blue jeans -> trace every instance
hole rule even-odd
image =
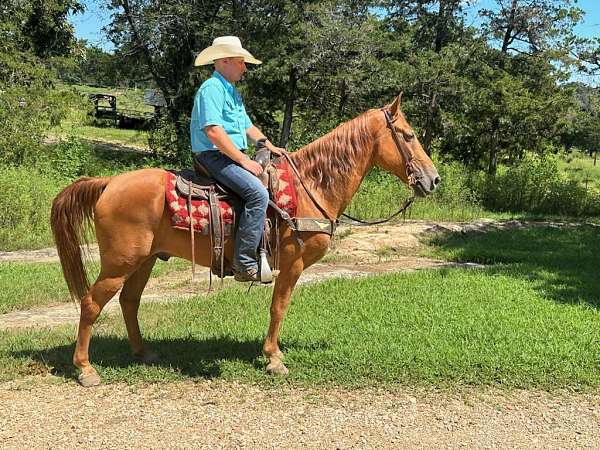
[[[236,193],[244,203],[239,219],[239,226],[235,237],[233,269],[237,271],[252,269],[258,267],[257,258],[257,250],[262,236],[269,196],[267,191],[258,178],[237,164],[227,156],[217,151],[202,151],[193,155],[202,164],[219,183]]]

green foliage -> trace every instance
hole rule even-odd
[[[559,171],[557,158],[550,155],[543,157],[539,157],[528,155],[520,163],[509,167],[494,177],[487,177],[481,186],[482,202],[489,209],[501,211],[525,211],[533,213],[577,216],[586,215],[600,215],[600,191],[593,189],[587,189],[575,180],[571,180]]]
[[[43,139],[50,128],[56,126],[64,119],[71,108],[81,107],[82,99],[76,94],[47,89],[39,85],[35,85],[28,87],[13,86],[0,91],[0,121],[4,124],[0,129],[0,165],[10,165],[15,166],[36,164],[43,156],[44,151]]]
[[[77,64],[63,64],[57,68],[60,79],[66,83],[99,86],[114,86],[147,87],[151,84],[144,66],[138,62],[133,61],[127,50],[110,53],[93,45],[89,45],[83,40],[79,44],[81,55]]]
[[[44,160],[38,162],[37,166],[43,173],[52,174],[58,179],[63,179],[66,181],[71,181],[79,177],[90,174],[89,167],[92,160],[91,147],[72,137],[65,141],[61,141],[57,144],[46,148],[44,156]]]
[[[32,168],[13,168],[0,166],[0,217],[0,249],[7,251],[21,249],[45,247],[52,243],[52,237],[49,222],[51,202],[62,187],[62,183],[51,177],[41,174]]]
[[[179,134],[176,126],[170,121],[168,117],[161,115],[156,119],[155,124],[149,133],[148,142],[156,161],[166,164],[175,164],[183,166],[191,166],[191,146],[189,139],[185,139]],[[180,142],[182,138],[184,142]]]
[[[436,163],[442,182],[432,197],[424,198],[418,198],[407,212],[405,217],[413,219],[446,220],[469,220],[481,217],[490,213],[483,210],[479,203],[479,198],[473,187],[474,174],[459,163],[440,164]],[[375,167],[367,176],[356,193],[346,211],[350,215],[361,219],[372,220],[385,218],[397,211],[404,202],[411,194],[407,187],[396,177]]]

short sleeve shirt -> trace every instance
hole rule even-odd
[[[211,125],[217,125],[223,128],[237,148],[243,151],[248,148],[246,130],[251,127],[252,123],[246,112],[241,96],[234,86],[221,75],[218,71],[214,71],[213,75],[200,86],[194,98],[190,128],[192,151],[195,153],[210,150],[218,150],[207,137],[204,127]]]

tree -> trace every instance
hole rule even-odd
[[[56,74],[53,68],[53,58],[66,58],[72,55],[75,41],[72,28],[67,22],[67,13],[81,11],[81,4],[70,0],[43,2],[36,0],[9,0],[0,4],[0,123],[0,164],[18,165],[34,161],[41,148],[41,142],[45,133],[51,126],[55,125],[65,116],[68,102],[71,98],[52,89]]]
[[[483,28],[492,41],[500,44],[500,52],[497,66],[500,71],[505,69],[511,55],[518,54],[535,58],[541,58],[566,62],[569,53],[568,44],[573,38],[573,29],[582,16],[582,11],[574,6],[576,0],[495,0],[497,9],[482,9],[479,13],[486,21]],[[500,116],[493,120],[489,132],[491,137],[489,151],[488,172],[493,175],[497,169],[500,134]],[[502,102],[502,90],[498,90],[492,95]]]
[[[594,157],[594,165],[596,165],[596,157],[597,153],[600,149],[600,88],[593,88],[581,83],[577,83],[572,86],[575,106],[574,110],[570,118],[570,126],[566,127],[566,131],[563,135],[563,143],[568,149],[575,147],[589,154]]]

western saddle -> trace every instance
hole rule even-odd
[[[224,244],[226,233],[221,214],[220,201],[226,201],[234,211],[234,223],[231,229],[231,237],[237,231],[237,212],[241,209],[243,202],[237,195],[221,185],[211,176],[207,169],[194,158],[194,170],[185,169],[177,173],[176,190],[186,199],[190,220],[190,235],[192,250],[192,279],[195,280],[195,262],[193,220],[191,212],[192,200],[204,200],[208,202],[209,208],[209,233],[211,245],[210,284],[212,286],[212,274],[222,279],[233,274],[230,265],[226,263],[224,252]],[[299,244],[303,247],[303,243],[298,234],[296,225],[287,212],[278,207],[273,200],[278,188],[277,158],[272,158],[271,152],[266,148],[264,140],[259,140],[256,146],[256,152],[254,158],[264,168],[260,180],[268,190],[270,199],[269,204],[270,208],[264,225],[263,236],[259,249],[260,259],[259,263],[260,279],[262,283],[270,283],[278,273],[279,261],[279,239],[280,219],[285,221],[295,233]]]

